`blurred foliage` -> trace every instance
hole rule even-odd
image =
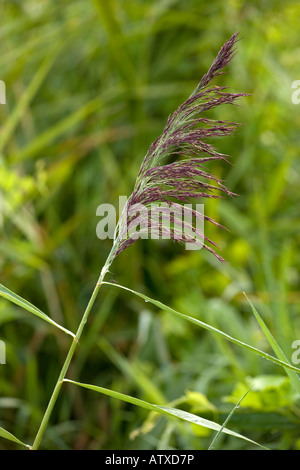
[[[214,164],[212,171],[226,180],[228,188],[241,196],[230,200],[207,200],[205,212],[230,229],[226,232],[207,225],[207,235],[218,242],[228,263],[223,265],[205,251],[189,252],[171,242],[141,240],[117,257],[107,278],[151,296],[183,312],[196,317],[251,345],[272,353],[241,292],[246,291],[290,360],[293,352],[290,344],[300,337],[299,246],[300,163],[298,159],[300,107],[291,102],[293,80],[300,80],[298,19],[300,12],[299,1],[185,0],[59,1],[18,0],[1,2],[1,30],[0,79],[6,83],[6,105],[0,105],[1,130],[0,137],[0,282],[38,307],[67,328],[74,332],[111,246],[111,240],[100,241],[96,236],[96,206],[108,202],[118,207],[118,196],[130,194],[140,163],[151,142],[159,135],[169,114],[189,96],[223,44],[237,30],[240,34],[237,56],[217,83],[229,86],[230,90],[252,94],[240,100],[240,106],[215,109],[213,117],[242,123],[237,134],[214,143],[221,152],[232,155],[232,165]],[[103,286],[68,375],[72,379],[106,387],[160,404],[171,402],[222,424],[233,406],[245,392],[249,378],[260,385],[259,391],[252,390],[230,420],[230,427],[272,449],[300,449],[300,406],[289,400],[288,383],[284,370],[221,339],[144,304],[128,293]],[[66,384],[58,400],[42,446],[53,449],[207,449],[214,433],[163,418],[153,420],[146,411]],[[32,443],[70,343],[70,338],[1,298],[0,303],[0,339],[6,343],[6,365],[0,365],[0,425],[26,442]],[[248,449],[250,444],[229,436],[219,436],[217,449]],[[16,444],[1,439],[0,449],[19,448]]]
[[[225,398],[226,401],[236,403],[250,388],[255,387],[253,390],[250,390],[246,397],[242,401],[240,406],[262,411],[280,411],[281,408],[289,406],[292,402],[290,394],[289,380],[287,377],[270,375],[264,376],[256,376],[253,380],[253,378],[246,377],[245,382],[238,382],[231,396]]]

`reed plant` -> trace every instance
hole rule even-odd
[[[234,56],[237,40],[236,33],[223,45],[208,71],[202,78],[193,92],[168,118],[161,135],[151,144],[138,173],[133,190],[121,215],[115,232],[111,250],[103,267],[76,331],[72,332],[52,319],[38,308],[6,287],[1,285],[0,295],[61,330],[71,337],[71,344],[59,374],[36,436],[32,444],[23,443],[15,436],[4,429],[0,427],[0,436],[33,450],[38,450],[47,430],[52,413],[62,388],[68,383],[91,390],[134,405],[155,413],[165,415],[171,420],[175,418],[215,431],[216,435],[212,443],[223,433],[248,441],[251,446],[260,445],[249,438],[226,427],[235,407],[222,425],[179,408],[174,403],[156,404],[97,385],[72,380],[70,365],[76,350],[80,348],[82,334],[85,329],[93,306],[103,285],[107,285],[112,289],[123,289],[173,316],[184,320],[242,348],[272,362],[276,365],[284,368],[291,382],[296,397],[300,392],[298,368],[290,363],[258,313],[249,300],[249,305],[258,321],[267,340],[275,353],[275,357],[244,342],[203,321],[174,309],[158,300],[152,298],[123,285],[106,280],[113,261],[138,240],[138,236],[133,236],[128,228],[137,225],[136,207],[142,206],[149,208],[153,203],[178,208],[177,214],[181,214],[185,203],[213,198],[227,197],[231,198],[236,196],[213,171],[213,166],[216,161],[228,164],[230,157],[216,149],[210,141],[233,134],[239,124],[222,120],[211,119],[207,115],[212,109],[225,104],[233,104],[246,93],[229,93],[226,87],[213,85],[212,81],[222,73]],[[197,235],[197,229],[193,226],[189,236],[178,236],[181,218],[174,213],[172,220],[172,229],[170,233],[172,240],[181,243],[193,243],[192,233]],[[203,239],[203,249],[220,262],[226,262],[220,254],[216,243],[202,232],[198,234]],[[148,211],[146,217],[139,213],[138,224],[148,231],[150,225],[154,226],[158,236],[163,234],[164,229]],[[222,230],[222,226],[208,214],[204,214],[194,209],[189,209],[195,220],[200,219]]]

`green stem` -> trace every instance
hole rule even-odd
[[[83,330],[88,318],[90,312],[100,289],[103,280],[108,270],[113,258],[113,254],[114,246],[113,247],[102,270],[97,283],[94,289],[79,325],[75,336],[73,340],[62,368],[53,391],[49,402],[41,423],[33,444],[30,450],[37,450],[43,437],[44,433],[46,429],[52,412],[61,389],[62,384],[67,372],[75,351]]]

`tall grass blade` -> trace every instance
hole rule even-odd
[[[218,431],[222,428],[220,425],[214,422],[185,411],[179,409],[163,406],[155,405],[125,394],[101,387],[74,381],[68,379],[64,379],[64,382],[68,382],[109,396],[140,407],[145,409],[181,419],[188,422],[205,427],[212,430]],[[261,445],[254,441],[240,434],[223,427],[222,432],[238,438],[243,439],[261,447]]]
[[[11,291],[0,283],[0,296],[21,307],[37,316],[47,322],[63,331],[70,336],[75,337],[75,335],[70,331],[57,323],[36,307],[32,304],[18,295]]]
[[[7,439],[25,447],[30,448],[30,446],[26,444],[21,441],[16,437],[12,434],[4,429],[5,428],[0,427],[0,437]]]
[[[241,403],[246,396],[253,387],[250,387],[248,391],[247,391],[233,408],[229,414],[228,415],[221,427],[212,441],[208,449],[208,450],[212,450],[215,443],[225,427],[229,421],[231,417],[234,413],[239,407]]]
[[[286,356],[277,342],[271,333],[267,326],[250,300],[244,292],[244,294],[251,308],[254,315],[266,337],[270,345],[278,358],[285,363],[290,365],[288,360]],[[300,397],[300,379],[296,372],[289,370],[292,368],[284,366],[285,370],[287,374],[290,379],[291,384],[297,393]]]
[[[86,119],[101,108],[104,102],[98,97],[91,100],[78,109],[77,109],[69,115],[43,132],[26,146],[15,154],[11,155],[11,161],[15,163],[22,161],[28,158],[32,158],[36,156],[45,148],[50,145],[59,137],[70,129],[73,128]]]
[[[146,398],[156,403],[166,403],[166,400],[163,394],[153,381],[151,377],[149,377],[139,368],[137,364],[132,363],[120,354],[112,346],[105,338],[101,338],[97,344],[101,349],[108,357],[122,372],[126,376],[130,377],[143,393],[145,394]]]
[[[269,360],[276,364],[300,373],[300,369],[290,364],[284,360],[279,359],[268,354],[227,334],[220,330],[195,318],[182,313],[175,310],[158,301],[138,292],[118,284],[113,283],[105,281],[101,284],[105,284],[123,289],[132,293],[140,297],[146,301],[144,302],[149,302],[156,306],[160,309],[166,311],[179,317],[183,318],[188,321],[209,331],[223,337],[229,341],[257,354],[265,359]]]
[[[26,110],[30,103],[33,99],[38,91],[41,85],[47,76],[55,60],[60,49],[56,47],[51,54],[46,57],[33,77],[32,81],[30,83],[13,111],[2,128],[0,139],[0,153],[6,144],[13,134],[21,119]]]

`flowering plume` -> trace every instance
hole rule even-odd
[[[214,250],[215,243],[204,236],[203,232],[196,228],[183,235],[179,229],[182,219],[183,204],[188,203],[191,199],[218,198],[223,194],[234,195],[224,185],[222,181],[207,171],[205,163],[215,160],[222,160],[227,161],[228,156],[218,152],[212,145],[206,142],[206,138],[229,135],[235,131],[237,124],[231,122],[208,119],[202,114],[211,109],[225,103],[234,104],[235,100],[246,93],[230,93],[224,90],[228,87],[210,86],[212,79],[223,73],[223,69],[231,60],[234,54],[234,48],[237,38],[236,33],[222,47],[209,70],[202,78],[191,96],[169,117],[162,133],[150,146],[139,171],[133,191],[121,215],[115,234],[115,242],[113,252],[113,258],[136,241],[137,237],[127,232],[127,228],[138,223],[141,225],[140,235],[147,230],[150,225],[156,234],[163,235],[165,229],[163,225],[159,223],[158,210],[162,213],[167,210],[168,206],[172,206],[171,226],[171,238],[180,242],[193,242],[192,233],[201,236],[204,242],[202,246],[220,259],[224,261]],[[213,220],[196,210],[188,208],[189,215],[198,220],[204,220],[219,225]],[[155,211],[144,213],[139,208],[153,206],[153,202],[164,205]]]

